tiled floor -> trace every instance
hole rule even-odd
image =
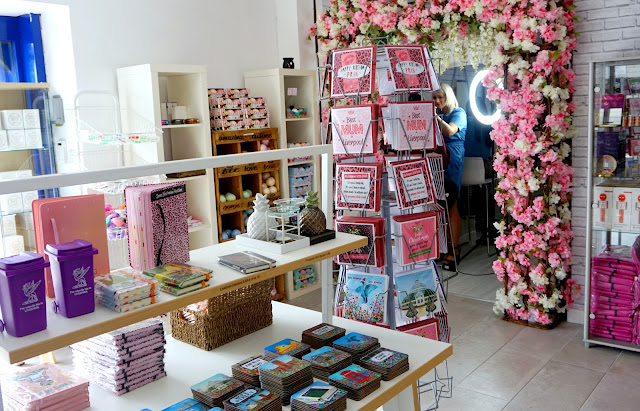
[[[502,321],[491,312],[492,304],[450,294],[448,307],[454,353],[448,361],[449,374],[453,377],[452,399],[440,399],[439,410],[518,410],[528,409],[569,411],[574,410],[604,410],[611,411],[640,409],[640,354],[602,347],[585,348],[582,342],[582,326],[575,324],[563,323],[554,330],[540,330],[521,326]],[[312,309],[320,310],[320,292],[313,292],[290,303]],[[433,404],[429,394],[422,394],[422,410]],[[441,375],[445,370],[441,365],[438,369]]]

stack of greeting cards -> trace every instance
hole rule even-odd
[[[383,381],[388,381],[409,370],[408,355],[400,352],[384,348],[379,348],[362,357],[357,363],[362,366],[381,375]]]
[[[359,359],[369,352],[374,350],[380,347],[380,344],[377,338],[361,334],[354,332],[352,332],[335,341],[333,345],[336,349],[346,352],[352,355],[353,362],[357,363]]]
[[[397,301],[396,305],[399,309],[396,312],[396,324],[401,325],[413,322],[416,319],[430,317],[432,313],[439,312],[442,306],[440,298],[440,285],[436,268],[433,262],[425,267],[403,272],[398,272],[394,274],[394,279]]]
[[[416,206],[429,204],[436,202],[436,197],[430,169],[425,159],[410,160],[391,162],[390,167],[395,180],[395,188],[398,208],[401,210],[410,209]]]
[[[170,406],[160,411],[210,411],[223,410],[218,408],[212,408],[206,405],[191,398],[188,398]]]
[[[322,380],[327,381],[330,375],[352,364],[352,360],[351,355],[347,353],[334,348],[325,346],[301,358],[311,363],[313,374],[314,377]]]
[[[391,103],[380,108],[383,118],[383,130],[386,143],[390,145],[392,149],[401,151],[412,150],[434,150],[436,147],[437,136],[439,131],[435,118],[435,106],[433,101],[416,101],[412,102],[405,102]]]
[[[378,127],[377,118],[379,109],[377,105],[359,105],[355,106],[344,106],[331,108],[331,126],[330,131],[333,145],[334,155],[341,154],[352,155],[371,154],[377,152],[377,133]]]
[[[313,377],[311,364],[306,361],[298,359],[288,355],[283,355],[259,367],[261,387],[280,396],[282,405],[288,405],[292,395],[301,389],[310,385],[313,381]]]
[[[380,267],[384,266],[385,258],[385,238],[386,228],[385,219],[380,217],[368,217],[344,216],[336,220],[335,224],[337,232],[341,232],[368,237],[369,242],[366,246],[350,251],[337,257],[337,263],[342,264],[361,266],[369,266]]]
[[[337,163],[336,168],[335,208],[340,209],[377,212],[380,211],[381,199],[382,164],[376,163]]]
[[[344,300],[342,316],[348,319],[352,319],[365,322],[381,324],[387,324],[386,314],[387,310],[387,294],[389,282],[389,276],[382,274],[371,274],[358,270],[352,269],[346,271],[344,291]]]
[[[245,386],[245,389],[229,399],[224,401],[224,411],[244,411],[248,410],[259,411],[282,411],[282,406],[280,397],[276,394],[260,388]]]
[[[264,348],[264,355],[267,357],[272,359],[284,355],[289,355],[298,358],[302,358],[303,355],[307,354],[311,351],[311,347],[308,345],[295,340],[289,339],[288,338],[280,341]]]
[[[328,411],[343,411],[347,409],[347,392],[322,382],[315,382],[311,385],[303,389],[292,396],[291,401],[291,411],[315,411],[320,409]]]
[[[128,234],[130,254],[130,266],[140,271],[161,265],[168,262],[183,263],[189,260],[189,245],[186,185],[182,182],[130,187],[125,188],[125,197],[128,219]]]
[[[224,401],[234,396],[245,389],[244,383],[231,377],[221,374],[217,374],[191,387],[193,398],[211,407],[222,407]]]
[[[169,263],[156,267],[142,271],[147,276],[155,278],[159,283],[159,289],[166,293],[174,295],[181,295],[207,287],[212,270],[191,265],[184,263]]]
[[[438,258],[440,253],[439,248],[438,223],[438,213],[433,211],[417,213],[403,215],[393,216],[396,252],[397,262],[400,266],[404,266]]]
[[[334,341],[345,335],[346,331],[345,329],[325,323],[324,322],[302,332],[302,342],[311,346],[311,348],[316,349],[326,346],[331,346]]]
[[[82,410],[90,407],[88,387],[89,382],[83,378],[77,377],[67,372],[54,364],[45,363],[19,370],[18,372],[7,377],[2,383],[2,395],[4,411],[35,411],[60,410],[71,411]]]
[[[94,384],[117,395],[121,395],[157,380],[165,376],[164,365],[165,340],[162,320],[157,319],[149,319],[72,345],[73,359],[76,370]]]
[[[95,287],[96,301],[101,304],[113,310],[120,312],[126,312],[155,303],[155,297],[158,293],[159,287],[157,280],[146,277],[130,268],[125,268],[106,274],[100,275],[95,277]]]
[[[360,366],[354,364],[336,373],[332,374],[329,378],[329,382],[330,384],[347,392],[347,397],[353,400],[358,401],[362,399],[380,387],[381,375],[375,372],[366,369]]]
[[[232,376],[237,379],[256,387],[260,387],[259,373],[258,369],[260,365],[264,364],[270,361],[270,358],[262,356],[254,356],[248,358],[233,365],[232,366]]]
[[[440,88],[438,79],[427,47],[416,45],[390,45],[384,47],[389,63],[389,70],[392,80],[395,92],[430,91],[438,90]]]

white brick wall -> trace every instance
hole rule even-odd
[[[574,190],[572,207],[573,211],[573,229],[575,233],[573,244],[573,276],[579,284],[584,285],[585,275],[586,227],[586,215],[589,201],[586,197],[588,154],[587,150],[588,74],[588,63],[593,60],[611,59],[636,56],[640,58],[640,0],[576,0],[577,12],[580,19],[575,30],[580,34],[578,38],[578,49],[574,57],[574,66],[576,73],[576,92],[574,97],[577,107],[573,123],[578,129],[578,135],[573,142]],[[576,302],[576,309],[584,309],[584,296]]]

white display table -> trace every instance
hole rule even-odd
[[[167,376],[157,381],[119,397],[95,386],[90,386],[91,410],[111,411],[116,410],[140,410],[146,408],[157,411],[191,396],[191,386],[217,373],[231,374],[232,365],[250,356],[262,354],[264,347],[285,338],[301,339],[302,331],[322,322],[321,313],[285,304],[274,302],[273,307],[274,320],[273,325],[227,344],[211,351],[205,351],[168,337],[165,360]],[[381,387],[360,401],[348,400],[348,410],[376,410],[408,388],[453,353],[452,345],[370,325],[334,317],[333,324],[345,328],[349,333],[353,331],[377,337],[383,347],[403,352],[409,355],[410,370],[390,381],[381,383]],[[405,406],[397,407],[403,411],[411,411]]]
[[[343,233],[337,233],[336,239],[327,241],[304,249],[281,255],[259,251],[264,255],[278,261],[275,268],[253,274],[245,275],[217,263],[217,256],[247,250],[249,247],[236,245],[233,241],[215,245],[192,251],[190,263],[194,265],[213,269],[209,287],[178,297],[160,293],[155,304],[126,313],[118,313],[104,307],[97,305],[94,313],[70,319],[53,313],[49,305],[47,307],[48,325],[46,330],[19,338],[13,337],[6,333],[0,333],[0,359],[12,363],[19,362],[122,327],[184,307],[190,304],[223,294],[235,289],[262,281],[365,245],[367,238]]]

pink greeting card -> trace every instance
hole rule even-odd
[[[369,47],[353,48],[333,51],[331,59],[332,68],[331,83],[331,98],[342,98],[346,96],[357,95],[367,95],[373,93],[376,53],[376,46],[367,46]]]
[[[395,134],[391,140],[392,148],[396,150],[414,150],[421,149],[434,150],[436,147],[436,134],[437,128],[435,118],[435,106],[433,101],[422,101],[418,102],[402,102],[391,104],[394,118],[400,119],[394,121],[394,128]],[[399,120],[402,125],[397,124]]]
[[[431,80],[428,74],[427,63],[423,46],[386,46],[385,49],[388,56],[392,76],[396,91],[423,90],[433,90]]]
[[[435,318],[431,319],[427,319],[397,327],[397,330],[402,331],[406,333],[438,341],[440,340],[439,324],[438,319]]]
[[[377,163],[337,163],[336,168],[335,209],[361,210],[378,212],[380,210],[381,196],[381,189],[380,185],[382,176],[382,165]]]
[[[404,266],[437,258],[439,257],[438,220],[438,214],[433,211],[397,216],[393,217],[395,225],[394,232],[397,237],[395,243],[397,250],[397,261],[400,266]]]
[[[334,154],[371,154],[376,152],[378,126],[376,121],[377,117],[378,109],[377,105],[360,105],[354,106],[333,107],[331,110],[331,119],[332,125],[331,132]]]
[[[415,206],[433,203],[436,201],[430,172],[425,159],[411,160],[394,162],[390,163],[394,177],[396,187],[395,191],[399,209],[403,210],[415,207]]]

